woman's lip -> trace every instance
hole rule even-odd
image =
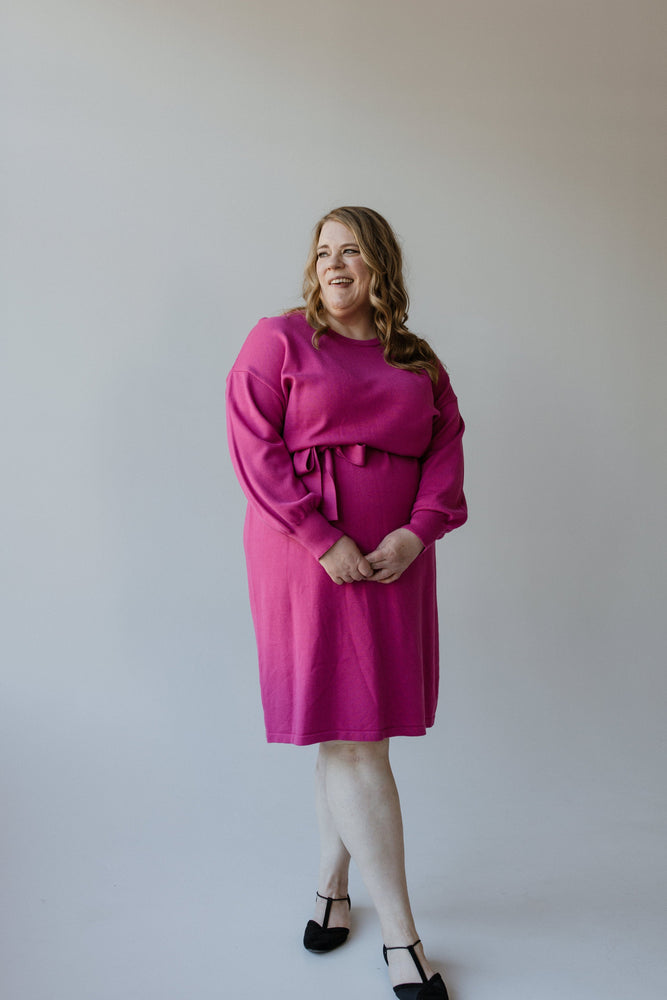
[[[339,276],[330,280],[328,284],[332,285],[351,284],[353,281],[353,279],[346,277],[341,277]]]

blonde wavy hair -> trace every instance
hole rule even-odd
[[[412,371],[426,371],[434,383],[438,381],[440,361],[430,345],[407,328],[409,301],[403,278],[401,250],[397,239],[388,222],[378,213],[370,208],[357,206],[345,206],[331,210],[316,224],[304,274],[303,295],[305,302],[305,318],[314,329],[313,346],[318,349],[320,339],[328,330],[327,316],[322,302],[320,285],[317,275],[317,252],[322,228],[326,222],[332,220],[341,223],[354,233],[361,255],[371,274],[369,291],[373,322],[379,339],[384,347],[384,358],[391,366]]]

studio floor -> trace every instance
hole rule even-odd
[[[257,756],[197,770],[183,757],[167,771],[155,754],[153,771],[145,762],[133,772],[129,759],[105,775],[72,751],[69,770],[61,759],[56,780],[35,799],[26,785],[21,803],[22,837],[10,840],[15,863],[6,874],[9,893],[3,893],[4,996],[12,1000],[210,1000],[233,998],[388,1000],[392,995],[382,957],[379,927],[357,870],[352,871],[353,926],[349,942],[336,953],[318,957],[302,949],[301,937],[315,891],[316,831],[309,793],[313,750],[258,747]],[[433,965],[443,972],[454,1000],[663,1000],[667,982],[667,937],[664,803],[646,796],[622,804],[610,792],[554,783],[547,797],[531,796],[521,782],[494,791],[471,782],[472,770],[458,785],[421,767],[435,748],[423,744],[418,754],[397,743],[393,764],[402,793],[411,893],[418,926]]]

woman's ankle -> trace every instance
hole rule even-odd
[[[416,936],[405,943],[405,946],[387,945],[387,958],[390,980],[393,986],[405,983],[417,983],[421,981],[419,967],[415,961],[407,945],[414,945],[414,952],[427,980],[433,976],[434,972],[425,957],[423,946]]]
[[[323,926],[350,928],[350,906],[348,893],[332,896],[326,896],[318,890],[316,898],[315,913],[315,921]]]

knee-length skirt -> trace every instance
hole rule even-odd
[[[365,581],[336,585],[316,559],[296,539],[273,528],[252,505],[248,506],[244,531],[251,609],[257,641],[261,692],[268,741],[303,745],[332,740],[372,741],[399,735],[423,735],[434,721],[438,692],[438,628],[434,545],[425,548],[395,583],[384,584]],[[357,543],[364,554],[374,550],[387,533],[408,523],[419,483],[420,460],[367,448],[361,465],[348,460],[342,451],[331,450],[329,460],[336,493],[336,517],[332,522]]]

